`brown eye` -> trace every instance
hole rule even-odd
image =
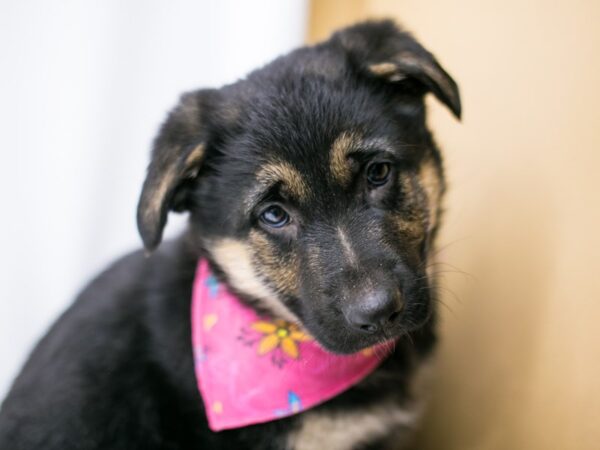
[[[263,211],[260,216],[260,220],[267,225],[274,228],[280,228],[284,226],[289,222],[290,218],[287,212],[281,207],[276,205],[272,205]]]
[[[367,179],[370,184],[374,186],[381,186],[385,184],[389,179],[391,171],[390,163],[386,162],[376,162],[370,164],[367,168]]]

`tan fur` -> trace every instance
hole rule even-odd
[[[169,167],[164,173],[157,186],[151,193],[151,198],[148,200],[146,209],[144,211],[144,215],[147,221],[155,221],[159,217],[168,192],[176,181],[177,177],[177,171],[175,167]]]
[[[184,170],[187,171],[197,168],[201,162],[204,156],[205,152],[205,146],[202,142],[194,148],[188,155],[185,161],[184,166]]]
[[[352,450],[357,444],[384,436],[395,429],[410,428],[414,425],[418,417],[414,411],[403,409],[392,403],[388,402],[363,410],[333,414],[329,413],[306,412],[300,430],[292,435],[290,439],[290,448],[297,450]]]
[[[286,190],[300,202],[307,200],[310,195],[310,190],[301,173],[288,162],[280,161],[276,161],[265,165],[257,174],[256,178],[263,187],[272,185],[280,181]]]
[[[390,81],[399,81],[405,78],[405,76],[399,72],[397,65],[391,62],[384,62],[382,63],[373,64],[368,67],[370,72],[377,76],[386,78]]]
[[[340,185],[345,186],[351,181],[352,171],[351,163],[348,158],[349,154],[363,151],[384,150],[394,152],[394,146],[390,142],[383,138],[369,138],[365,139],[357,132],[344,131],[338,136],[332,145],[330,152],[330,171],[334,178]]]
[[[454,96],[454,90],[447,79],[439,69],[426,60],[417,57],[413,54],[409,52],[403,52],[392,58],[406,66],[411,66],[423,72],[438,85],[445,94],[451,97],[453,102],[458,101]],[[383,62],[381,63],[371,64],[368,68],[370,72],[377,76],[385,78],[392,82],[402,81],[406,77],[396,63],[390,62]]]
[[[390,400],[386,400],[369,408],[363,409],[350,409],[335,413],[322,413],[310,410],[302,414],[302,421],[299,429],[291,435],[288,442],[289,448],[296,450],[351,450],[359,444],[387,436],[393,437],[394,448],[399,448],[408,441],[422,414],[427,400],[424,394],[427,390],[432,371],[431,359],[421,363],[412,377],[409,390],[411,398],[403,405]]]
[[[277,293],[262,280],[255,266],[255,258],[252,246],[249,242],[226,238],[210,244],[210,248],[213,258],[218,265],[226,274],[230,283],[235,289],[261,301],[263,305],[277,317],[293,322],[297,322],[297,318],[278,298]]]
[[[278,257],[275,246],[260,232],[254,230],[250,232],[250,244],[254,252],[261,271],[273,282],[279,291],[289,294],[298,294],[298,262],[296,256],[292,255],[285,259]]]
[[[384,62],[382,63],[372,64],[368,67],[370,71],[374,74],[378,76],[388,76],[393,74],[397,71],[397,67],[394,63],[388,62]]]
[[[401,174],[399,181],[402,187],[403,209],[401,212],[393,214],[394,224],[401,235],[402,239],[409,241],[417,241],[425,238],[425,218],[427,213],[425,201],[419,197],[424,197],[424,194],[418,185],[415,177],[407,174]]]
[[[330,171],[336,181],[343,186],[347,185],[350,181],[352,173],[350,165],[347,158],[348,154],[358,146],[360,137],[356,132],[343,132],[337,137],[332,146],[330,152]]]
[[[155,189],[151,193],[151,197],[148,199],[147,206],[144,211],[144,215],[147,221],[155,221],[159,216],[163,207],[166,197],[168,193],[178,181],[181,176],[194,177],[197,173],[198,167],[204,156],[205,150],[204,144],[199,144],[194,148],[186,158],[182,169],[175,166],[177,164],[170,164],[164,171]]]
[[[421,166],[419,172],[419,179],[421,187],[423,188],[427,197],[428,213],[428,231],[430,231],[436,226],[439,213],[440,204],[443,191],[443,187],[438,167],[432,159],[427,159]]]
[[[439,68],[434,66],[428,61],[417,57],[409,52],[403,52],[398,55],[396,59],[400,61],[405,65],[409,65],[419,69],[423,72],[438,85],[445,94],[452,98],[453,103],[457,101],[455,97],[453,87],[450,85],[448,80],[440,70]]]

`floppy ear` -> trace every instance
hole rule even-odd
[[[187,195],[191,182],[197,175],[204,159],[208,137],[208,121],[210,116],[211,104],[216,92],[212,90],[201,90],[183,94],[178,105],[170,113],[154,142],[151,160],[138,204],[137,215],[137,225],[146,250],[151,251],[160,243],[169,210],[183,211],[187,208]]]
[[[460,119],[461,113],[461,103],[458,86],[449,74],[442,68],[433,55],[421,46],[409,33],[402,31],[390,20],[365,22],[345,29],[333,35],[332,39],[338,41],[348,53],[351,61],[363,72],[369,76],[400,84],[406,80],[415,80],[427,90],[431,92]]]

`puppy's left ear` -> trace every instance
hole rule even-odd
[[[427,90],[431,92],[460,119],[461,113],[461,102],[458,86],[449,74],[442,68],[433,55],[420,45],[409,33],[402,31],[390,20],[365,22],[345,29],[333,35],[332,40],[340,43],[346,51],[354,65],[369,76],[381,79],[401,85],[404,80],[415,80]]]
[[[209,135],[209,126],[211,114],[217,94],[215,90],[202,90],[183,94],[178,105],[170,113],[154,142],[151,160],[138,204],[137,215],[137,226],[147,252],[154,250],[161,241],[163,231],[169,210],[182,211],[188,208],[187,196],[193,181],[198,174],[205,156]]]

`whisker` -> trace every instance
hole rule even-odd
[[[452,295],[453,298],[458,304],[463,305],[463,302],[457,294],[449,288],[445,286],[439,285],[435,287],[438,289],[440,289]]]
[[[440,261],[435,261],[437,262],[433,262],[426,266],[426,269],[432,267],[442,265],[447,266],[455,270],[451,271],[449,270],[446,272],[451,272],[458,273],[462,274],[469,278],[473,280],[477,280],[476,279],[475,275],[460,269],[457,267],[449,263]]]
[[[433,301],[440,304],[441,305],[454,317],[456,318],[456,315],[452,308],[440,299],[438,298],[434,298]]]

